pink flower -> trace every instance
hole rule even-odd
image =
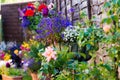
[[[46,57],[47,62],[50,62],[51,58],[52,59],[56,60],[56,54],[57,54],[53,49],[53,48],[49,46],[49,47],[46,48],[45,51],[42,55]]]
[[[110,31],[111,27],[111,25],[105,24],[104,25],[103,29],[105,33],[108,33]]]
[[[51,2],[48,6],[48,9],[51,10],[54,8],[54,4],[52,3]]]
[[[25,16],[24,15],[23,11],[19,8],[18,9],[19,12],[21,17]]]
[[[2,59],[3,61],[5,54],[5,52],[1,51],[0,52],[0,59]]]

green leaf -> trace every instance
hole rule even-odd
[[[104,5],[104,8],[107,8],[111,6],[110,2],[106,2]]]
[[[107,23],[108,24],[112,23],[112,19],[110,18],[104,18],[102,21],[102,23]]]
[[[88,44],[86,46],[86,50],[90,50],[91,46],[92,45]]]
[[[113,21],[118,22],[119,21],[119,17],[116,15],[112,15],[111,17]]]
[[[113,70],[112,69],[112,67],[108,64],[103,64],[104,67],[109,71]]]
[[[113,47],[111,50],[111,51],[113,54],[117,54],[118,52],[118,50],[117,49]]]
[[[85,60],[86,58],[86,54],[84,53],[80,53],[80,57],[81,55]]]

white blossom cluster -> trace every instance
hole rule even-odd
[[[79,26],[73,26],[71,25],[69,26],[65,29],[66,30],[62,32],[63,38],[64,41],[71,42],[75,42],[77,38],[77,37],[79,34],[79,30],[80,30]]]

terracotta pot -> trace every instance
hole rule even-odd
[[[12,76],[2,75],[2,80],[22,80],[24,78],[21,76],[13,76],[15,77]]]
[[[32,80],[39,80],[38,77],[37,73],[33,72],[35,73],[31,73]]]

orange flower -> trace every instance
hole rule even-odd
[[[17,56],[19,52],[16,48],[16,50],[14,50],[14,52]]]

